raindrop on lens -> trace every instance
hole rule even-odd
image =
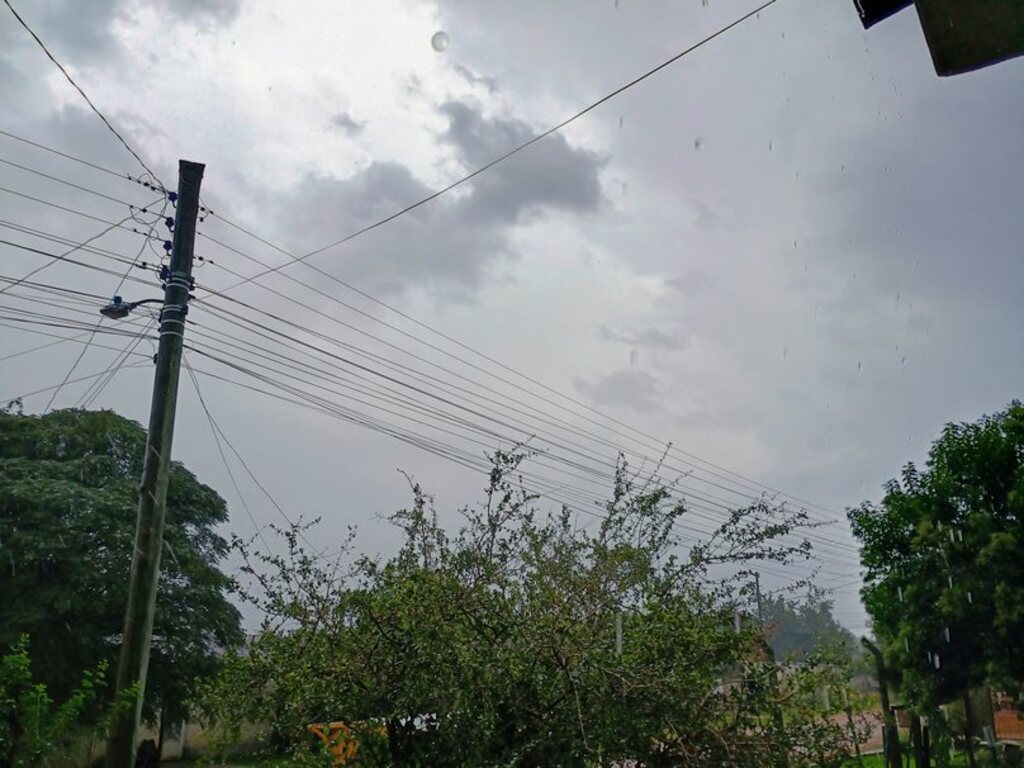
[[[434,50],[438,52],[443,52],[448,48],[450,40],[446,32],[442,31],[438,31],[431,37],[431,45]]]
[[[697,137],[694,141],[694,149],[697,151],[701,151],[704,146],[704,141],[703,137]]]

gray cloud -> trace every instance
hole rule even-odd
[[[628,409],[634,411],[649,413],[664,410],[664,404],[656,379],[646,371],[631,369],[626,369],[609,373],[592,382],[579,377],[574,379],[574,384],[578,391],[586,396],[597,406]]]
[[[357,121],[345,112],[339,112],[332,116],[330,121],[333,126],[341,130],[351,137],[361,134],[365,128],[366,123]]]
[[[83,4],[72,0],[42,0],[18,11],[60,58],[66,58],[71,63],[92,63],[107,57],[116,43],[113,33],[113,21],[131,10],[131,3],[126,0],[89,0],[87,13],[83,13]],[[154,0],[152,4],[158,7],[174,21],[205,29],[230,23],[236,17],[239,7],[239,0]]]
[[[480,75],[475,73],[467,67],[461,64],[456,64],[454,68],[457,73],[467,81],[470,85],[481,85],[490,93],[496,93],[499,89],[499,84],[497,78]]]
[[[597,155],[587,150],[571,147],[563,135],[557,133],[534,145],[510,162],[503,163],[474,181],[474,212],[513,223],[525,212],[545,207],[578,211],[594,211],[603,199],[598,174],[604,163]],[[484,118],[477,107],[462,102],[449,101],[439,108],[449,120],[449,127],[439,138],[455,148],[460,159],[467,168],[479,167],[534,136],[535,132],[527,123],[514,118]]]
[[[448,298],[458,295],[467,299],[492,264],[515,257],[508,240],[510,227],[550,211],[584,214],[597,210],[603,201],[599,180],[602,162],[593,152],[571,146],[559,135],[537,144],[514,162],[502,164],[470,183],[466,194],[441,198],[391,224],[315,259],[320,265],[337,264],[341,273],[378,292],[395,293],[412,286],[435,286]],[[345,180],[309,175],[283,205],[267,206],[281,212],[276,223],[296,252],[307,252],[427,196],[433,191],[399,163],[376,161]],[[533,135],[528,125],[514,118],[483,119],[476,107],[458,102],[446,102],[440,110],[451,122],[440,138],[455,150],[457,159],[467,168],[479,165]]]
[[[686,348],[688,341],[687,337],[681,333],[669,333],[656,327],[649,327],[631,330],[615,330],[607,326],[601,326],[599,333],[602,339],[631,346],[652,348],[668,351],[679,351]]]

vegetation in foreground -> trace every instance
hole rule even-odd
[[[733,512],[711,536],[697,541],[680,530],[688,513],[669,488],[620,466],[613,495],[597,520],[578,520],[566,510],[543,516],[515,478],[523,455],[497,454],[483,504],[462,509],[462,527],[452,535],[440,525],[429,496],[413,484],[413,506],[391,517],[405,539],[399,554],[387,560],[358,556],[349,548],[337,560],[325,561],[302,547],[302,528],[283,530],[288,555],[272,557],[238,541],[252,583],[249,599],[267,616],[261,632],[244,652],[232,655],[201,697],[206,716],[227,744],[241,722],[265,723],[268,738],[303,759],[309,752],[311,723],[344,722],[352,727],[359,745],[355,764],[370,766],[542,765],[587,766],[632,759],[642,766],[839,766],[851,751],[851,732],[831,719],[827,691],[845,682],[845,670],[826,654],[813,653],[781,671],[771,662],[758,623],[751,618],[751,577],[743,570],[761,559],[785,561],[806,556],[807,544],[791,536],[804,517],[763,503]]]

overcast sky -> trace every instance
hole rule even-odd
[[[228,293],[311,330],[496,399],[515,398],[607,441],[599,454],[613,462],[618,439],[637,462],[656,459],[658,441],[674,441],[668,472],[703,500],[690,524],[707,529],[716,499],[738,503],[737,490],[766,486],[814,503],[813,516],[843,518],[845,507],[880,496],[881,486],[908,460],[919,461],[945,421],[977,418],[1019,396],[1024,379],[1020,181],[1024,167],[1024,59],[948,80],[936,78],[915,13],[911,9],[864,33],[850,0],[780,0],[776,5],[571,125],[416,212],[310,259],[311,264],[509,367],[501,368],[300,264],[258,280]],[[604,2],[347,2],[36,0],[15,5],[163,181],[173,186],[179,157],[207,163],[202,197],[211,209],[293,253],[309,253],[444,186],[754,8],[747,0],[608,0]],[[353,524],[369,550],[387,550],[395,536],[379,518],[409,500],[402,469],[432,490],[445,517],[479,496],[482,476],[396,439],[200,375],[203,394],[220,427],[289,516],[323,516],[316,542],[328,548]],[[0,15],[0,129],[135,175],[141,169],[5,10]],[[217,451],[190,379],[183,375],[175,455],[230,501],[233,532],[254,532]],[[211,217],[201,224],[197,252],[213,259],[195,272],[201,286],[223,289],[261,268],[210,237],[273,266],[288,258]],[[154,200],[149,190],[0,136],[0,157],[142,206]],[[80,339],[4,361],[0,398],[59,384],[82,350]],[[843,522],[826,529],[819,583],[837,585],[838,616],[857,632],[865,626],[857,598],[855,550]],[[0,186],[112,221],[128,216],[126,206],[0,163]],[[79,241],[103,231],[104,224],[0,191],[0,219]],[[94,402],[146,423],[152,373],[146,362],[119,373]],[[110,295],[119,277],[60,263],[35,280]],[[71,378],[106,369],[126,339],[99,334]],[[555,448],[538,434],[534,444],[551,452],[530,470],[597,498],[596,484],[560,474]],[[257,526],[281,519],[279,514],[237,465],[232,467]],[[52,341],[27,330],[72,334],[31,324],[23,330],[0,326],[0,356]],[[18,276],[48,261],[2,245],[3,275]],[[198,332],[247,332],[196,304],[189,315]],[[93,245],[133,257],[142,239],[116,230]],[[2,226],[2,238],[56,252],[60,245]],[[74,406],[93,379],[63,387],[53,407]],[[475,434],[476,443],[445,437],[475,455],[508,442]],[[157,289],[129,281],[120,291],[129,300],[159,295]],[[658,439],[616,437],[607,416]],[[7,294],[0,314],[14,318],[28,303]],[[192,353],[194,367],[230,376],[234,373]],[[51,392],[26,398],[26,411],[43,410]],[[594,409],[599,415],[511,372],[510,368]],[[449,44],[438,52],[431,39],[442,30]],[[412,351],[419,361],[360,332]]]

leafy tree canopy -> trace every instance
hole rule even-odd
[[[58,702],[70,697],[86,671],[104,665],[116,670],[134,539],[138,491],[145,441],[142,427],[109,411],[63,410],[37,417],[0,411],[0,611],[0,648],[13,647],[22,635],[29,637],[28,653],[34,665],[34,675]],[[163,707],[169,718],[179,718],[196,676],[213,671],[219,650],[242,642],[238,610],[225,597],[231,580],[217,568],[227,551],[227,543],[214,529],[228,518],[224,500],[177,462],[170,475],[167,521],[145,712],[150,719]]]
[[[802,658],[821,650],[835,650],[850,658],[860,655],[856,641],[851,632],[841,625],[833,616],[833,603],[822,594],[812,591],[803,600],[788,598],[783,594],[765,596],[762,602],[762,615],[769,634],[769,643],[779,661]]]
[[[782,674],[766,659],[758,627],[737,587],[750,578],[712,578],[715,569],[733,573],[760,559],[783,560],[805,556],[806,546],[779,543],[803,518],[761,503],[732,513],[702,542],[680,535],[677,526],[687,511],[664,486],[641,484],[622,466],[601,520],[578,520],[567,510],[543,516],[515,479],[521,456],[498,454],[484,503],[463,510],[464,526],[452,535],[439,525],[429,497],[414,485],[414,506],[393,516],[406,542],[396,557],[384,560],[350,554],[328,563],[300,547],[300,530],[285,530],[288,555],[268,556],[239,541],[255,586],[251,598],[267,616],[261,633],[243,654],[233,655],[203,696],[208,717],[229,732],[243,722],[261,723],[300,753],[310,748],[309,724],[343,721],[358,732],[358,764],[370,766],[558,765],[587,766],[633,761],[636,766],[837,766],[848,749],[847,732],[822,709],[822,688],[836,683],[837,667],[811,660]]]
[[[1007,684],[1024,678],[1024,557],[1024,407],[1015,400],[1006,410],[971,423],[948,424],[931,447],[924,469],[908,464],[899,479],[890,481],[881,504],[865,503],[848,513],[852,527],[862,546],[861,559],[867,573],[862,594],[889,663],[902,673],[904,695],[920,705],[931,706],[958,698],[968,689],[985,681]]]

